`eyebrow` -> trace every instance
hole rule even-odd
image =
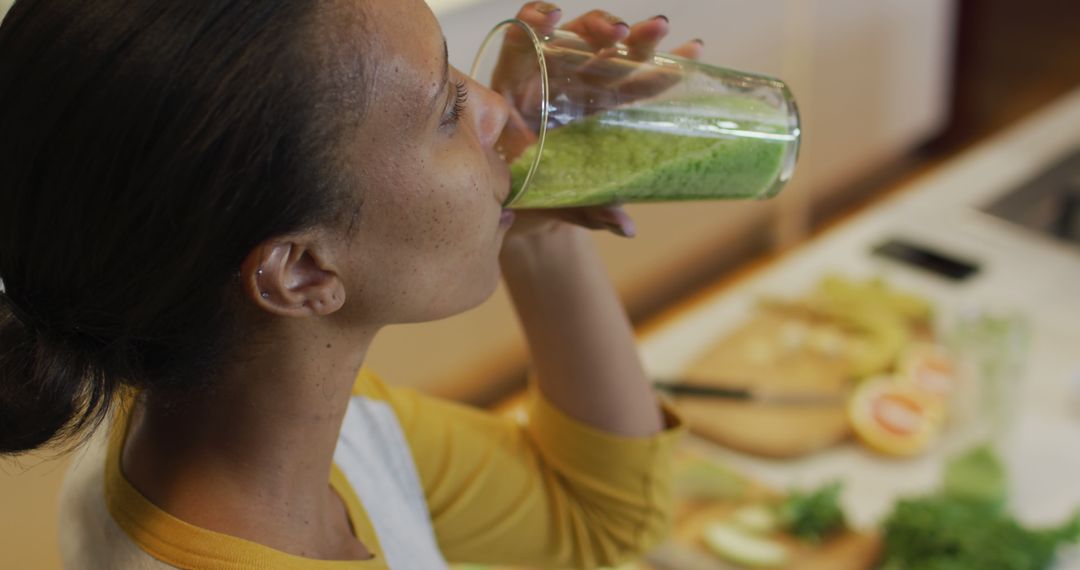
[[[429,108],[433,109],[433,112],[439,108],[439,101],[442,95],[445,91],[448,85],[449,73],[448,48],[445,37],[443,37],[443,46],[444,62],[442,78],[439,88],[433,97],[432,101],[429,105]]]

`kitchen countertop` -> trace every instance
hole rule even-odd
[[[1028,179],[1046,165],[1080,145],[1080,90],[1069,94],[1026,121],[994,137],[918,179],[891,198],[733,284],[699,298],[649,326],[639,340],[643,359],[653,377],[677,377],[701,352],[750,315],[756,299],[763,294],[793,296],[809,290],[824,274],[837,273],[857,277],[881,276],[899,288],[913,291],[933,301],[946,321],[970,307],[987,307],[1024,314],[1033,334],[1026,373],[1020,383],[1015,424],[997,443],[1010,475],[1010,508],[1024,521],[1035,524],[1060,522],[1080,506],[1080,247],[1071,247],[981,212],[979,208]],[[813,486],[839,478],[845,482],[843,505],[855,525],[871,526],[890,511],[897,497],[921,494],[937,487],[945,458],[971,444],[970,431],[955,430],[929,452],[912,460],[896,460],[874,455],[855,442],[801,459],[777,461],[750,457],[692,437],[687,445],[735,466],[766,483],[780,488]],[[870,255],[871,246],[893,236],[907,237],[980,262],[981,272],[959,285]],[[1067,558],[1068,568],[1080,567],[1080,559]]]

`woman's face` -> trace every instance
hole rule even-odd
[[[358,226],[348,236],[342,269],[349,314],[382,323],[426,321],[445,317],[475,306],[490,296],[500,279],[498,257],[508,224],[502,221],[502,204],[510,189],[508,168],[493,148],[507,120],[508,109],[502,98],[447,65],[444,37],[437,21],[423,0],[364,3],[366,27],[372,34],[370,53],[362,54],[369,73],[369,92],[364,119],[346,136],[337,158],[362,201]]]

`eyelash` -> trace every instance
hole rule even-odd
[[[447,117],[443,125],[453,125],[457,124],[465,113],[468,94],[467,84],[463,80],[459,80],[455,84],[456,91],[454,104]]]

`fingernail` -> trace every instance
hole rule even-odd
[[[552,3],[546,2],[538,2],[534,7],[534,9],[542,14],[547,15],[562,10],[558,6]]]
[[[616,26],[621,26],[627,28],[628,31],[630,27],[626,21],[610,13],[606,13],[604,17],[606,21]]]
[[[611,223],[609,224],[605,224],[609,231],[624,238],[633,238],[636,234],[636,230],[632,224],[623,224]]]
[[[666,22],[670,22],[669,18],[665,15],[660,14],[653,17],[652,19],[661,19]]]
[[[694,38],[696,39],[690,40],[697,43],[702,46],[706,45],[705,44],[704,40],[703,40],[699,38]]]

